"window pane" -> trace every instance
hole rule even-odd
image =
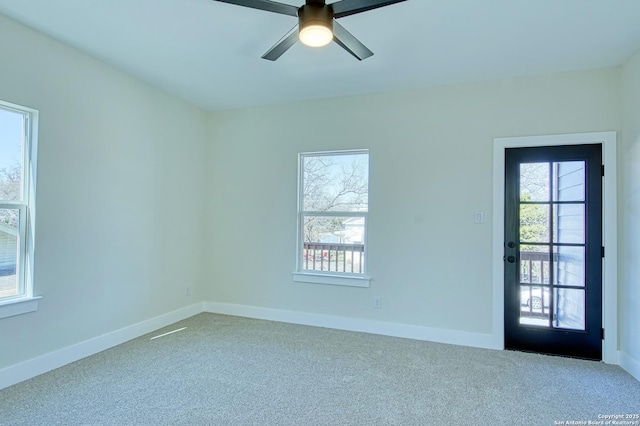
[[[549,163],[522,163],[520,166],[520,201],[550,201],[549,168]]]
[[[550,310],[549,311],[550,301],[549,287],[543,286],[528,286],[524,285],[520,287],[520,316],[519,323],[525,325],[547,327],[549,326]]]
[[[7,201],[22,201],[22,149],[24,130],[24,115],[6,109],[0,108],[0,200]]]
[[[14,296],[20,293],[20,291],[16,277],[17,276],[18,232],[19,211],[16,209],[0,209],[0,298]]]
[[[303,225],[304,237],[302,251],[302,269],[307,270],[354,273],[364,273],[364,239],[365,217],[303,216]]]
[[[554,163],[553,169],[554,173],[555,190],[553,195],[554,201],[585,201],[585,161],[572,161],[570,162],[564,162]]]
[[[561,328],[579,330],[585,330],[585,291],[573,289],[555,289],[554,299],[556,304],[556,314],[554,323],[554,327]]]
[[[541,284],[549,284],[550,280],[550,262],[549,247],[541,246],[522,245],[520,253],[520,279],[521,283]]]
[[[555,246],[554,251],[555,284],[563,285],[584,287],[585,283],[585,247]]]
[[[337,211],[360,212],[367,211],[368,207],[368,153],[354,153],[352,154],[328,155],[304,155],[302,163],[303,171],[302,194],[304,211]]]
[[[520,242],[549,243],[550,205],[548,204],[520,204]]]
[[[555,223],[554,230],[554,242],[565,243],[570,243],[585,244],[585,205],[581,203],[579,204],[559,204],[554,206],[554,219]]]

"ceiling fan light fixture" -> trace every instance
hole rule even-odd
[[[299,19],[299,38],[302,43],[308,46],[315,47],[320,47],[329,44],[333,39],[333,13],[331,8],[327,5],[311,4],[307,4],[300,8],[298,13]]]
[[[309,25],[299,31],[299,38],[302,43],[308,46],[313,47],[320,47],[325,46],[331,42],[333,38],[333,34],[332,30],[323,25]]]

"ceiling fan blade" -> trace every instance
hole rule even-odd
[[[370,50],[335,20],[333,22],[333,27],[334,41],[350,53],[359,60],[363,60],[373,55],[373,52]]]
[[[237,5],[271,12],[298,17],[298,7],[286,4],[276,2],[268,0],[212,0],[215,1]]]
[[[342,0],[331,4],[334,12],[334,18],[340,18],[382,7],[405,1],[407,0]]]
[[[298,25],[296,24],[291,30],[272,47],[261,57],[266,60],[275,61],[298,41]]]

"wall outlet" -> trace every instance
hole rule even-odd
[[[186,286],[184,288],[184,295],[186,296],[190,296],[190,287]]]
[[[380,296],[374,296],[373,305],[374,308],[376,309],[380,309],[381,307],[381,300]]]

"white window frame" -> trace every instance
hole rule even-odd
[[[298,153],[298,174],[297,227],[296,260],[296,270],[293,274],[293,281],[299,282],[357,287],[369,287],[371,279],[368,274],[368,221],[369,208],[364,212],[332,211],[305,211],[303,205],[303,182],[304,176],[303,161],[304,157],[349,155],[358,154],[367,154],[370,161],[370,153],[368,149],[355,149],[351,150],[308,152]],[[340,217],[364,217],[364,236],[363,240],[364,250],[362,273],[350,273],[321,271],[314,271],[303,269],[303,252],[304,240],[303,217],[308,215],[317,216]]]
[[[40,297],[34,295],[33,280],[34,231],[35,225],[35,195],[36,173],[37,131],[38,111],[33,109],[1,101],[0,106],[3,110],[19,114],[24,117],[24,131],[22,149],[22,201],[0,201],[0,209],[5,208],[18,209],[20,214],[18,247],[18,258],[16,263],[18,295],[0,298],[0,319],[35,311],[37,310]]]

